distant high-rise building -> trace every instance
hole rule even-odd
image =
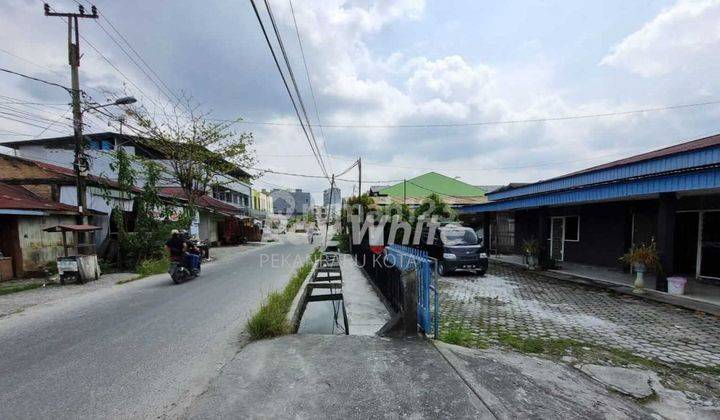
[[[338,214],[341,208],[341,190],[336,187],[326,189],[323,193],[323,207],[331,207],[334,213]]]
[[[273,204],[273,211],[275,214],[296,215],[304,215],[311,209],[313,202],[311,194],[308,192],[303,192],[301,189],[289,190],[276,189],[270,192]]]

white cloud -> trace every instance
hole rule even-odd
[[[639,30],[629,35],[613,48],[612,52],[602,59],[601,64],[620,67],[645,77],[664,75],[674,71],[683,71],[692,70],[710,63],[717,64],[720,45],[720,0],[705,0],[703,1],[682,1],[663,11]]]
[[[426,53],[393,44],[406,25],[413,28],[442,23],[425,12],[425,3],[419,0],[385,1],[350,0],[292,1],[324,124],[435,124],[517,120],[606,112],[687,101],[686,90],[708,98],[717,93],[720,82],[702,75],[719,60],[708,55],[718,50],[718,2],[681,3],[664,11],[631,34],[602,60],[601,72],[613,66],[646,76],[654,96],[637,96],[612,83],[602,87],[606,91],[589,95],[582,85],[586,74],[577,73],[573,91],[562,75],[565,57],[549,55],[553,47],[532,40],[532,53],[521,60],[509,62],[499,53],[489,62],[468,52]],[[337,172],[359,155],[366,161],[365,179],[401,179],[424,173],[428,167],[478,185],[540,179],[609,160],[613,154],[638,152],[680,139],[677,133],[702,133],[703,127],[683,113],[652,114],[555,122],[443,128],[326,128],[327,143]],[[177,76],[175,86],[191,86],[221,117],[240,114],[250,120],[291,124],[297,122],[248,4],[233,9],[246,20],[234,27],[225,21],[210,28],[203,27],[203,13],[214,14],[212,7],[201,5],[178,16],[167,17],[169,23],[192,18],[198,27],[187,25],[179,32],[167,22],[147,23],[140,33],[149,41],[162,40],[160,44],[133,43],[166,79]],[[0,46],[47,65],[64,75],[68,74],[62,24],[41,16],[36,5],[14,7],[0,17],[0,25],[4,31]],[[320,173],[312,156],[279,157],[270,155],[284,154],[309,155],[310,149],[298,126],[245,126],[253,131],[262,167],[309,174]],[[288,1],[271,2],[311,118],[314,117]],[[82,86],[119,87],[124,80],[83,44]],[[84,25],[83,32],[146,92],[156,92],[95,25]],[[279,185],[319,191],[326,187],[324,181],[267,174],[264,180]],[[120,28],[133,28],[134,14],[119,7],[112,21]],[[26,86],[3,84],[4,91],[14,96],[35,98]],[[40,70],[13,61],[11,66],[35,74]],[[639,78],[621,73],[618,77],[627,82]],[[26,27],[45,28],[28,34]],[[212,70],[197,62],[212,63]],[[343,183],[345,195],[352,187]],[[222,61],[229,57],[240,57],[235,61]],[[598,68],[593,60],[586,67]],[[654,83],[661,76],[664,84]]]
[[[647,106],[641,101],[571,100],[563,87],[557,85],[555,63],[549,58],[537,53],[533,61],[504,66],[472,61],[460,54],[437,57],[410,56],[400,51],[392,51],[386,55],[377,55],[369,45],[372,35],[391,25],[398,25],[409,19],[424,19],[419,3],[408,2],[390,11],[379,9],[373,4],[335,2],[331,5],[308,3],[297,16],[303,39],[311,39],[305,51],[315,64],[311,69],[316,86],[321,86],[320,103],[332,103],[323,116],[324,122],[335,124],[411,124],[519,120],[583,114],[604,113]],[[377,179],[397,179],[419,174],[431,167],[451,175],[460,174],[465,181],[481,184],[536,180],[596,164],[629,152],[638,152],[679,139],[661,136],[663,129],[638,115],[548,123],[516,124],[458,128],[404,129],[400,128],[370,129],[345,128],[325,129],[331,153],[347,156],[361,155],[382,165],[368,164],[367,176]],[[288,9],[283,9],[282,20],[291,28],[292,22]],[[306,160],[304,168],[316,173],[311,160]],[[629,147],[626,138],[642,138]],[[626,47],[619,47],[617,54],[621,56]],[[667,124],[675,119],[667,115]]]

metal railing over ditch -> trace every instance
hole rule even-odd
[[[426,334],[432,332],[437,339],[439,332],[439,296],[436,276],[433,276],[433,258],[429,257],[427,252],[417,249],[405,246],[394,244],[390,244],[385,249],[385,261],[402,271],[415,269],[417,281],[417,321],[418,325]]]

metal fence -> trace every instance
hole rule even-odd
[[[394,312],[399,313],[403,308],[404,296],[404,292],[398,269],[386,263],[383,255],[373,253],[366,242],[358,245],[351,244],[351,252],[355,257],[357,264],[364,269],[372,281],[386,300]]]
[[[417,283],[417,322],[419,327],[426,333],[432,332],[438,338],[439,330],[439,300],[437,282],[437,278],[432,275],[431,259],[425,251],[401,245],[393,244],[385,247],[386,261],[402,271],[414,269],[416,273]]]

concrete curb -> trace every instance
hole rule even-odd
[[[720,316],[720,306],[687,298],[671,295],[667,293],[650,289],[646,289],[644,294],[637,294],[633,292],[633,288],[629,286],[607,281],[567,273],[554,270],[533,270],[532,272],[544,277],[559,280],[566,281],[581,285],[609,290],[619,293],[639,298],[680,307],[687,309],[704,312],[716,316]],[[512,267],[527,269],[525,265],[508,261],[494,260],[491,262]]]
[[[435,340],[428,340],[445,361],[478,399],[481,404],[492,414],[495,419],[510,419],[514,417],[509,413],[500,400],[496,397],[488,390],[474,382],[463,373],[463,362],[448,349],[455,347],[462,349],[469,350],[469,349]]]
[[[360,268],[360,271],[372,288],[389,313],[393,316],[399,315],[392,308],[391,304],[388,300],[382,293],[378,287],[363,268]],[[344,254],[340,253],[341,256],[346,256],[352,260],[353,264],[357,264],[357,260],[354,255],[350,253]],[[392,321],[392,318],[388,323],[389,325]]]
[[[301,318],[306,306],[307,298],[311,292],[311,288],[308,288],[308,284],[312,279],[319,264],[320,258],[314,262],[309,274],[306,277],[300,289],[295,297],[286,317],[287,322],[291,327],[290,333],[296,333],[300,323]]]

